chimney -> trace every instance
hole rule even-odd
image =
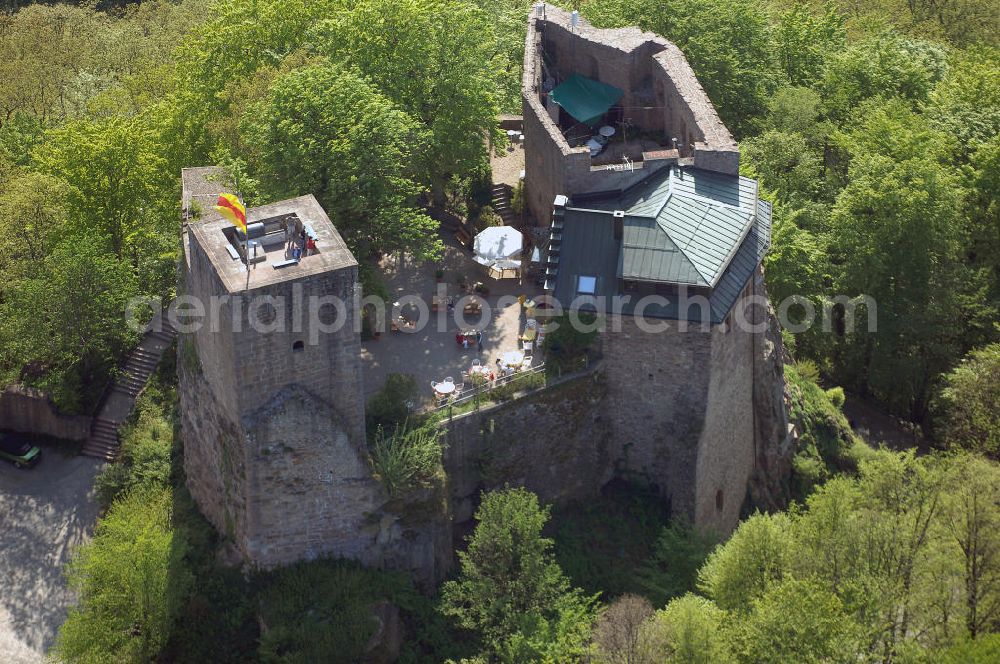
[[[625,213],[623,210],[615,210],[613,213],[613,231],[615,240],[619,242],[623,241],[623,225]]]

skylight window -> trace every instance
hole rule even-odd
[[[578,286],[577,290],[578,294],[587,295],[596,295],[596,290],[597,278],[594,276],[580,275],[578,278]]]

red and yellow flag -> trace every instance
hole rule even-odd
[[[235,195],[229,194],[220,194],[215,208],[220,214],[245,233],[247,232],[246,219],[246,211],[245,207]]]

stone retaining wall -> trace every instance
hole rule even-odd
[[[65,440],[80,441],[86,440],[90,433],[92,417],[80,415],[68,415],[60,413],[47,394],[39,390],[15,384],[0,391],[0,429],[7,429],[24,433],[49,436]]]
[[[536,493],[543,503],[563,503],[596,495],[613,474],[614,464],[608,449],[608,419],[603,409],[606,388],[602,371],[596,370],[552,387],[530,393],[509,402],[458,416],[442,424],[446,431],[444,464],[448,477],[453,522],[460,523],[470,520],[479,500],[479,492],[502,488],[506,485],[524,487]]]

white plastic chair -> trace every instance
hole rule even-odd
[[[529,370],[532,366],[532,359],[530,356],[526,356],[522,361],[521,366],[521,370]]]
[[[454,382],[452,377],[451,376],[447,376],[444,382],[449,383],[450,383]]]
[[[481,365],[481,361],[477,358],[476,358],[472,360],[472,366],[479,366]]]

